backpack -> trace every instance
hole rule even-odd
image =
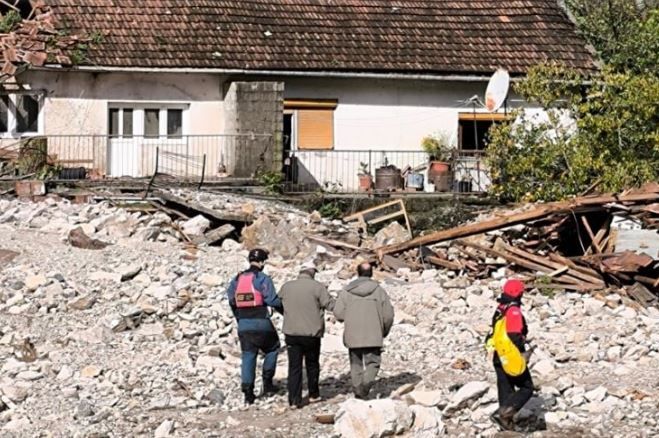
[[[492,335],[487,343],[487,347],[496,351],[503,368],[507,375],[515,377],[521,375],[526,369],[526,360],[517,347],[508,336],[506,328],[506,319],[505,315],[508,308],[506,308],[499,319],[495,323]]]
[[[263,296],[261,292],[254,288],[253,281],[255,276],[252,272],[249,272],[238,275],[235,297],[236,307],[240,309],[260,307],[264,305]]]

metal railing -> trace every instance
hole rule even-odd
[[[349,193],[363,192],[364,188],[360,186],[359,174],[366,170],[374,178],[374,191],[390,191],[394,189],[378,183],[378,169],[388,166],[394,166],[401,171],[401,175],[408,171],[423,174],[425,191],[431,189],[434,181],[428,179],[429,155],[422,151],[383,150],[297,150],[287,152],[284,161],[285,191],[290,192],[308,193],[318,191]],[[483,151],[456,151],[451,160],[448,187],[449,192],[477,193],[486,191],[490,183],[489,174],[483,162]]]
[[[360,174],[365,172],[374,178],[375,190],[386,191],[392,188],[382,184],[386,179],[382,167],[393,166],[401,171],[422,174],[425,190],[430,189],[434,181],[427,179],[429,156],[424,151],[375,149],[335,150],[296,150],[283,153],[278,149],[273,135],[192,135],[173,137],[118,136],[96,135],[64,135],[42,136],[19,139],[0,139],[0,178],[9,178],[15,176],[40,173],[39,169],[46,168],[58,173],[50,176],[56,179],[107,179],[127,177],[153,180],[154,175],[168,175],[176,179],[196,182],[215,181],[228,177],[252,178],[260,171],[284,171],[284,191],[306,193],[320,190],[329,192],[360,193]],[[443,188],[451,192],[484,192],[490,184],[487,170],[484,165],[482,151],[457,151],[450,162],[451,171]]]
[[[204,180],[216,180],[227,176],[250,177],[262,165],[272,162],[273,147],[272,136],[263,134],[239,135],[204,135],[168,137],[85,135],[62,135],[0,140],[0,160],[12,161],[21,165],[21,159],[39,150],[47,164],[59,169],[84,169],[87,178],[119,178],[123,177],[146,178],[153,176],[158,161],[158,173],[172,176],[178,179]]]

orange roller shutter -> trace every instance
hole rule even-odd
[[[297,145],[298,149],[332,149],[334,144],[333,130],[334,126],[333,116],[334,110],[312,109],[314,110],[297,110]]]

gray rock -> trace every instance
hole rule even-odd
[[[216,388],[212,390],[204,397],[214,404],[220,406],[224,404],[226,398],[224,393],[221,389]]]
[[[93,406],[86,400],[81,400],[76,408],[75,417],[77,419],[92,417],[95,413]]]
[[[490,385],[485,381],[472,381],[462,386],[451,398],[450,404],[444,409],[444,414],[450,414],[465,407],[469,402],[480,397],[488,391]]]
[[[412,426],[414,417],[412,411],[405,402],[388,399],[383,399],[368,401],[353,399],[348,399],[340,405],[335,417],[334,430],[343,437],[362,438],[376,438],[401,434],[409,430]]]

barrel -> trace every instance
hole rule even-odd
[[[376,190],[385,191],[391,191],[402,188],[402,179],[401,175],[400,170],[392,166],[387,167],[383,167],[376,169],[375,174],[375,186]]]

